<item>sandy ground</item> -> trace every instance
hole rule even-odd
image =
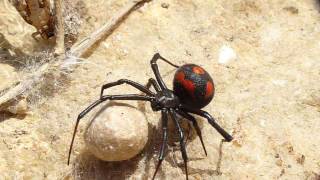
[[[149,62],[154,53],[158,52],[177,64],[194,63],[202,66],[213,76],[216,86],[215,99],[204,109],[213,115],[222,126],[236,138],[233,142],[220,144],[221,136],[204,121],[202,130],[208,153],[208,158],[203,153],[200,142],[197,138],[188,144],[187,149],[189,160],[190,179],[320,179],[320,84],[320,3],[315,0],[278,0],[264,1],[236,0],[232,1],[218,0],[203,0],[199,1],[183,0],[165,0],[150,2],[131,14],[125,22],[110,36],[99,44],[85,61],[70,74],[55,78],[38,93],[33,94],[33,101],[29,100],[30,112],[27,116],[17,116],[1,112],[0,121],[0,179],[150,179],[157,161],[160,133],[158,126],[160,114],[152,111],[148,103],[139,106],[148,118],[150,139],[147,146],[139,156],[131,160],[117,163],[100,162],[85,150],[82,134],[91,115],[83,119],[76,141],[71,166],[66,166],[67,154],[75,120],[79,112],[92,102],[98,98],[101,85],[122,78],[127,78],[144,84],[153,75]],[[35,30],[24,22],[4,0],[0,0],[0,30],[12,45],[31,55],[44,47],[30,36]],[[126,1],[99,1],[84,1],[78,4],[82,22],[79,32],[79,40],[108,20]],[[168,154],[158,174],[157,179],[185,179],[179,148],[169,148]],[[226,65],[218,63],[219,51],[222,46],[229,46],[237,53],[237,60],[231,62]],[[160,68],[166,84],[171,88],[174,69],[161,62]],[[112,93],[127,93],[136,91],[126,86],[121,86],[108,91]],[[169,8],[161,7],[164,2]],[[1,64],[7,64],[2,57]],[[129,103],[138,106],[136,102]]]

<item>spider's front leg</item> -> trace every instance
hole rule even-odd
[[[159,84],[162,90],[163,89],[167,89],[167,88],[160,74],[159,69],[157,63],[156,63],[158,59],[160,59],[164,61],[172,66],[177,67],[175,68],[179,68],[180,67],[172,63],[166,59],[162,57],[159,53],[156,53],[153,57],[150,62],[151,64],[152,69]]]
[[[100,97],[100,99],[96,101],[89,106],[80,113],[77,118],[73,134],[69,150],[68,157],[68,166],[70,162],[70,158],[72,150],[75,137],[80,120],[81,119],[95,107],[103,102],[107,100],[136,100],[147,101],[151,101],[155,98],[153,97],[145,96],[137,94],[129,94],[125,95],[109,95]]]
[[[104,97],[103,96],[103,94],[104,90],[114,86],[122,85],[123,84],[127,84],[137,89],[150,96],[154,96],[154,93],[142,85],[133,81],[126,79],[121,79],[119,80],[114,82],[108,83],[103,85],[101,89],[100,98]]]
[[[168,127],[167,129],[168,123],[168,111],[166,110],[162,110],[161,112],[162,128],[162,137],[163,135],[162,143],[160,148],[160,152],[158,160],[158,165],[157,163],[156,169],[153,176],[152,180],[155,178],[160,166],[161,166],[162,161],[164,160],[168,137],[167,132],[168,134]]]

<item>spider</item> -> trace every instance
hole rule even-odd
[[[153,111],[161,111],[162,137],[162,141],[157,165],[152,179],[155,178],[161,164],[164,159],[168,137],[168,119],[169,115],[174,122],[179,135],[180,148],[182,155],[186,177],[188,179],[187,159],[188,160],[184,139],[184,133],[178,121],[177,114],[191,122],[201,142],[205,155],[207,155],[207,153],[202,137],[201,131],[195,118],[192,114],[198,115],[207,119],[210,125],[214,127],[224,138],[228,142],[232,141],[233,137],[217,124],[215,120],[208,112],[201,110],[204,107],[213,99],[214,93],[214,84],[212,79],[208,73],[204,69],[197,65],[193,64],[186,64],[182,66],[177,66],[161,56],[159,53],[156,53],[151,60],[151,67],[157,80],[150,78],[146,86],[127,79],[121,79],[117,81],[105,84],[101,88],[100,98],[89,106],[79,114],[76,122],[70,147],[68,158],[68,165],[70,161],[70,157],[76,132],[80,119],[82,118],[95,107],[99,104],[107,100],[130,100],[149,101]],[[176,68],[178,68],[174,76],[173,85],[173,91],[168,89],[161,76],[158,68],[157,61],[160,59]],[[111,87],[120,85],[122,84],[127,84],[143,92],[146,95],[137,94],[115,95],[104,95],[103,91]],[[155,93],[149,90],[152,85],[155,90]]]

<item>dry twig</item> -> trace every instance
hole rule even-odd
[[[63,15],[62,17],[63,11],[62,13],[64,6],[63,8],[63,3],[61,3],[61,0],[55,0],[55,20],[56,24],[55,31],[56,41],[54,53],[56,56],[60,56],[65,54],[64,45],[64,26]]]
[[[120,10],[117,14],[112,17],[110,21],[105,24],[100,28],[78,43],[73,45],[69,53],[68,53],[70,57],[80,57],[84,55],[92,46],[104,37],[110,34],[124,19],[128,14],[138,6],[143,3],[144,3],[150,0],[134,0]],[[56,61],[47,63],[43,65],[34,73],[29,77],[26,78],[22,81],[16,86],[10,89],[10,90],[0,97],[0,106],[20,96],[20,95],[36,85],[40,81],[42,77],[51,72],[53,68],[50,67],[59,67],[63,64],[66,59],[65,57],[61,57]],[[55,1],[61,1],[57,0]],[[55,10],[58,11],[60,10]]]
[[[70,51],[71,56],[79,57],[83,56],[94,44],[111,33],[134,8],[139,4],[146,1],[147,0],[134,0],[130,2],[122,9],[116,14],[105,24],[90,35],[78,43],[73,46]]]
[[[34,84],[40,80],[42,76],[46,71],[47,70],[49,65],[47,64],[45,64],[39,68],[36,72],[29,77],[26,78],[22,81],[16,86],[10,89],[10,90],[0,97],[0,106],[12,100],[17,98],[20,95],[34,86]]]

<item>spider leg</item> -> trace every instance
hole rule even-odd
[[[159,92],[161,90],[158,84],[155,79],[151,78],[148,80],[148,82],[145,87],[148,89],[150,89],[151,85],[152,85],[157,92]]]
[[[176,126],[178,131],[179,131],[180,141],[180,148],[182,155],[183,161],[184,159],[184,164],[186,176],[186,180],[188,180],[188,174],[187,161],[188,159],[185,146],[184,139],[184,134],[182,129],[177,119],[175,112],[171,109],[170,110],[170,115],[172,118]]]
[[[167,110],[163,110],[161,111],[162,125],[162,135],[163,137],[158,160],[158,165],[157,163],[156,169],[153,176],[152,180],[154,179],[163,160],[165,156],[165,152],[167,144],[168,134],[167,136],[168,117]]]
[[[70,162],[70,158],[74,141],[76,133],[80,120],[81,119],[89,112],[95,107],[101,103],[107,100],[135,100],[150,101],[154,98],[152,97],[151,97],[135,94],[130,94],[126,95],[110,95],[102,96],[101,98],[90,105],[85,109],[78,115],[74,130],[71,143],[70,146],[68,156],[68,166]]]
[[[119,80],[114,82],[108,83],[103,85],[101,89],[100,98],[104,97],[103,96],[103,94],[104,90],[114,86],[120,85],[125,83],[126,84],[130,85],[143,92],[150,96],[154,96],[154,93],[142,85],[133,81],[126,79],[121,79]]]
[[[232,141],[233,137],[229,134],[221,127],[217,124],[214,118],[207,112],[202,110],[192,109],[186,107],[182,107],[182,109],[193,114],[195,114],[203,117],[207,119],[209,123],[210,124],[222,135],[227,142],[228,142]]]
[[[177,113],[188,120],[192,122],[197,134],[200,139],[202,146],[206,156],[207,156],[207,152],[204,144],[201,131],[197,122],[195,118],[191,115],[183,111],[179,110],[177,110]]]
[[[172,63],[166,59],[162,57],[159,53],[156,53],[153,57],[150,62],[151,64],[152,69],[159,84],[161,88],[161,89],[165,89],[167,88],[164,82],[161,77],[158,67],[157,63],[155,62],[159,59],[160,59],[164,61],[172,66],[177,67],[175,68],[179,68],[180,67]]]

